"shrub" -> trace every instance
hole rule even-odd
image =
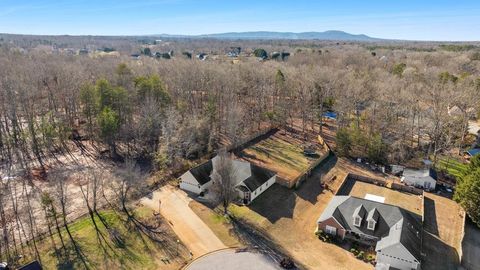
[[[365,256],[363,251],[360,251],[356,256],[358,259],[363,260]]]
[[[369,254],[369,256],[368,254],[366,258],[368,262],[369,260],[370,262],[375,260],[375,256],[373,254]]]

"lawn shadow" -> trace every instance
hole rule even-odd
[[[435,201],[428,197],[424,196],[424,229],[428,232],[434,235],[439,236],[438,224],[437,223],[436,208]]]
[[[350,178],[346,178],[343,184],[337,192],[337,195],[346,196],[348,196],[351,192],[355,184],[356,180]]]
[[[296,202],[296,194],[289,189],[278,184],[273,184],[269,189],[264,192],[248,206],[251,210],[262,216],[267,219],[272,223],[274,223],[282,218],[293,218],[293,213],[295,208]]]
[[[293,218],[293,214],[297,203],[299,199],[310,202],[312,204],[316,204],[318,200],[318,196],[323,193],[324,190],[321,185],[322,179],[335,165],[337,161],[336,157],[332,156],[313,171],[310,177],[296,190],[285,187],[278,184],[273,185],[256,199],[248,206],[251,210],[269,220],[272,224],[282,218]]]
[[[423,235],[423,247],[422,251],[425,255],[422,260],[422,269],[430,270],[454,269],[458,269],[459,263],[459,255],[455,248],[448,245],[442,241],[436,236],[424,230]]]
[[[91,267],[92,263],[83,251],[84,249],[77,239],[75,241],[78,249],[78,253],[73,244],[67,246],[65,251],[64,256],[58,258],[58,261],[56,267],[58,269],[80,269],[85,268],[85,264]]]
[[[334,168],[338,160],[336,156],[332,155],[326,158],[321,164],[314,169],[309,177],[301,185],[295,192],[297,196],[313,204],[314,204],[318,201],[318,197],[324,190],[321,183],[325,181],[325,176],[329,173],[332,168]]]

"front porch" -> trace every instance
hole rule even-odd
[[[351,231],[347,231],[344,238],[345,240],[349,240],[363,245],[370,246],[374,247],[376,244],[380,239],[377,238],[369,235],[356,233]]]
[[[246,205],[250,204],[251,200],[251,191],[246,187],[242,185],[240,185],[235,188],[237,189],[239,196],[239,200],[242,204]]]

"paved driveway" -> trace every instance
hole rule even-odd
[[[179,238],[187,247],[192,253],[194,258],[198,257],[207,253],[226,248],[226,247],[212,231],[191,209],[188,205],[191,200],[185,192],[170,186],[166,186],[152,193],[152,195],[141,199],[141,203],[157,211],[159,208],[159,199],[161,202],[160,211],[163,216],[168,220],[174,231]]]
[[[185,268],[188,270],[259,270],[282,270],[274,262],[267,257],[259,253],[245,252],[235,252],[235,250],[224,250],[210,254],[195,261]]]

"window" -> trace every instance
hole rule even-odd
[[[371,220],[369,221],[368,222],[368,226],[366,227],[370,230],[374,230],[375,228],[375,221]]]
[[[336,228],[328,225],[326,225],[325,229],[326,233],[334,235],[336,235]]]
[[[357,226],[361,226],[361,218],[357,216],[357,217],[354,218],[354,225]]]

